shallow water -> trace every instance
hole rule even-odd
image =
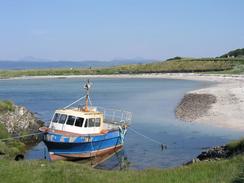
[[[163,168],[176,166],[186,162],[193,158],[202,151],[202,148],[222,144],[228,142],[229,140],[239,138],[241,133],[221,128],[217,128],[202,124],[186,123],[176,119],[174,111],[184,94],[188,91],[207,86],[209,82],[157,79],[93,79],[92,82],[94,83],[92,93],[93,104],[110,108],[119,108],[133,112],[132,127],[141,133],[167,145],[167,149],[162,151],[160,145],[138,135],[129,129],[126,138],[125,146],[123,151],[117,154],[112,158],[100,165],[100,168],[105,168],[110,169],[114,167],[121,168],[121,166],[133,169],[140,169],[154,167],[158,167]],[[43,80],[0,80],[0,98],[13,100],[17,104],[25,106],[34,112],[40,118],[45,121],[49,121],[55,109],[67,105],[83,95],[82,90],[83,81],[79,79],[47,79]],[[47,154],[43,144],[41,143],[26,154],[27,159],[43,159]]]

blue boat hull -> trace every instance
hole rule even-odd
[[[69,160],[93,157],[94,156],[98,156],[108,152],[115,151],[119,148],[122,148],[123,144],[124,138],[126,132],[125,130],[122,134],[121,130],[113,130],[115,131],[110,131],[105,134],[93,135],[75,136],[69,136],[57,133],[49,132],[45,133],[44,136],[44,142],[46,145],[48,149],[50,156],[52,160],[64,159]]]

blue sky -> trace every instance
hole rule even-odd
[[[137,57],[157,59],[164,59],[175,56],[198,57],[218,56],[232,49],[244,47],[244,0],[238,0],[127,0],[17,0],[0,0],[0,59],[20,59],[27,56],[31,56],[39,58],[46,58],[54,60],[109,60],[121,58],[133,58]]]

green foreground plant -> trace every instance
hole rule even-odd
[[[8,100],[3,100],[5,101],[0,101],[0,114],[2,112],[13,111],[14,110],[13,103],[12,102]]]
[[[244,163],[244,156],[238,156],[233,158],[225,160],[208,162],[202,162],[186,166],[168,169],[150,169],[138,171],[139,170],[115,171],[110,171],[93,169],[77,163],[58,161],[60,162],[34,161],[25,161],[19,162],[2,160],[0,163],[0,178],[1,182],[5,182],[12,183],[17,182],[21,183],[32,182],[60,182],[58,183],[67,182],[77,183],[84,182],[109,182],[113,183],[122,182],[126,183],[130,182],[151,183],[149,182],[182,183],[192,183],[199,182],[197,183],[236,182],[242,179],[243,169],[242,167]]]

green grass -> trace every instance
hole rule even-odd
[[[7,78],[25,76],[43,76],[54,75],[58,76],[69,75],[93,75],[98,74],[102,75],[107,74],[129,74],[152,73],[166,73],[189,72],[213,72],[240,73],[244,72],[244,59],[238,58],[204,58],[198,59],[183,58],[179,59],[171,60],[160,62],[156,62],[148,64],[136,64],[124,65],[106,68],[93,68],[89,69],[85,68],[65,69],[42,69],[36,70],[38,69],[28,70],[4,70],[0,71],[0,78]]]
[[[9,138],[10,136],[3,124],[0,121],[0,159],[14,159],[17,154],[21,154],[22,153],[26,150],[26,145],[21,142],[17,140],[13,140],[3,141],[1,139]]]
[[[89,69],[85,68],[77,68],[69,69],[71,68],[55,69],[44,69],[22,70],[4,70],[0,71],[0,78],[8,78],[24,76],[44,76],[53,75],[57,76],[70,75],[92,75],[129,74],[152,73],[167,73],[190,72],[205,72],[212,73],[235,74],[240,74],[244,73],[244,58],[201,58],[197,59],[189,58],[180,58],[176,57],[167,61],[159,62],[153,62],[149,64],[136,64],[124,65],[106,68],[93,68]]]
[[[24,153],[25,149],[26,151],[26,146],[22,143],[16,140],[12,140],[7,142],[0,141],[0,159],[14,160],[12,159],[14,159],[16,155]]]
[[[11,137],[10,136],[8,132],[4,126],[1,122],[0,120],[0,139]]]
[[[9,111],[13,111],[14,109],[13,103],[11,101],[5,100],[4,101],[0,101],[0,113],[3,112]]]
[[[226,145],[228,150],[231,150],[229,151],[233,154],[240,152],[244,152],[244,138],[243,138],[239,140],[236,140],[232,141]]]
[[[12,183],[16,182],[21,183],[31,182],[35,183],[44,182],[59,182],[57,183],[70,182],[74,183],[83,182],[102,182],[113,183],[122,182],[126,183],[130,182],[151,183],[161,182],[170,183],[192,183],[199,182],[197,183],[236,182],[242,180],[244,156],[238,156],[232,159],[209,162],[202,162],[188,166],[169,169],[152,169],[136,171],[137,170],[117,171],[112,171],[98,170],[87,167],[86,166],[70,162],[65,162],[61,161],[57,162],[35,161],[24,161],[20,162],[1,160],[0,163],[0,178],[1,182],[5,182]]]

